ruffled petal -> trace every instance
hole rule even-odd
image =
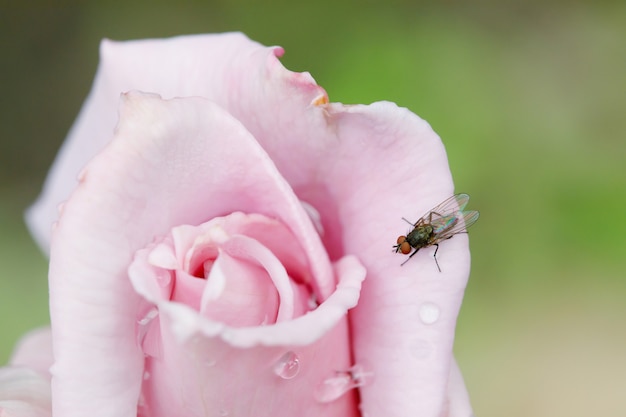
[[[0,368],[0,416],[5,417],[51,417],[51,406],[50,383],[49,379],[44,375],[27,367],[15,366]]]
[[[23,336],[15,347],[8,364],[15,366],[23,366],[37,371],[42,375],[49,377],[49,369],[53,362],[51,329],[47,327],[33,330]]]
[[[330,417],[359,417],[356,391],[348,388],[338,393],[325,393],[327,382],[348,374],[352,365],[347,311],[357,303],[365,271],[355,257],[348,257],[338,262],[335,269],[339,282],[336,292],[314,310],[298,318],[266,326],[235,328],[210,320],[184,305],[164,301],[158,304],[163,348],[160,358],[148,358],[141,404],[141,415],[156,417],[176,415],[184,408],[186,415],[211,416],[217,417],[226,415],[251,416],[260,415],[317,417],[322,415]]]
[[[127,269],[135,252],[179,224],[199,224],[213,217],[234,211],[255,211],[280,220],[290,228],[295,236],[308,236],[299,243],[309,256],[314,279],[311,283],[322,300],[335,282],[324,251],[304,210],[267,156],[245,129],[224,111],[207,100],[196,98],[165,101],[155,96],[134,93],[124,96],[120,119],[114,139],[88,166],[81,177],[81,183],[66,204],[53,236],[50,267],[51,314],[54,343],[55,364],[52,368],[54,411],[62,416],[130,416],[135,414],[142,379],[143,355],[136,341],[136,318],[140,316],[142,303],[128,280]]]
[[[166,98],[197,96],[207,98],[229,111],[250,96],[260,97],[266,87],[265,82],[267,75],[266,62],[273,62],[272,58],[283,53],[282,48],[268,48],[250,40],[242,33],[226,33],[120,42],[104,40],[100,48],[100,62],[91,92],[58,155],[50,171],[43,190],[37,201],[29,210],[26,217],[31,231],[44,251],[48,253],[52,224],[58,217],[57,206],[66,200],[78,183],[77,177],[87,162],[106,146],[119,118],[117,112],[120,94],[134,90],[156,93]],[[249,82],[254,78],[254,90],[249,89],[241,96],[239,86]],[[274,110],[262,106],[253,118]],[[306,73],[303,78],[311,78]]]

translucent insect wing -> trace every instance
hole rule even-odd
[[[452,228],[458,221],[458,213],[453,213],[440,217],[434,218],[430,224],[433,228],[433,232],[438,234],[442,233],[448,229]]]
[[[478,220],[479,216],[479,212],[471,210],[471,211],[459,212],[455,218],[457,221],[450,226],[449,228],[445,229],[438,233],[437,238],[439,240],[444,240],[451,237],[456,234],[464,232]]]
[[[431,209],[424,217],[426,217],[432,213],[433,215],[437,215],[441,217],[463,210],[468,203],[469,199],[469,195],[465,194],[456,194],[443,201],[443,202]]]

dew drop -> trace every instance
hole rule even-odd
[[[219,411],[219,415],[223,417],[225,417],[229,415],[229,412],[227,410],[221,409]]]
[[[172,276],[170,271],[160,269],[156,274],[156,280],[159,285],[163,288],[169,286],[172,280]]]
[[[85,180],[87,171],[84,167],[79,173],[77,177],[77,179],[79,182],[83,182]]]
[[[287,351],[275,364],[273,370],[275,374],[284,379],[291,379],[295,377],[299,372],[300,368],[300,361],[298,356],[292,351]]]
[[[440,310],[438,306],[432,303],[429,302],[422,304],[419,310],[419,316],[421,321],[425,324],[429,325],[435,323],[438,319],[440,315]]]
[[[58,213],[61,214],[63,213],[65,206],[66,203],[64,202],[62,202],[58,204],[57,209]]]
[[[352,389],[360,387],[368,383],[373,376],[373,372],[365,372],[362,366],[358,365],[355,365],[346,371],[339,371],[335,373],[335,376],[327,378],[318,385],[314,392],[314,396],[317,401],[323,403],[328,403],[334,401]]]
[[[138,399],[137,407],[138,409],[138,416],[145,416],[149,415],[147,409],[147,403],[145,397],[143,393],[141,393]]]
[[[149,380],[151,376],[150,372],[146,371],[145,371],[143,375],[143,379],[145,380]]]
[[[144,316],[144,317],[138,320],[138,325],[141,326],[147,326],[152,320],[158,316],[158,309],[155,307],[149,310]]]
[[[152,307],[144,316],[137,321],[137,329],[136,333],[138,346],[140,345],[146,354],[146,341],[149,330],[150,330],[152,321],[158,316],[158,310],[156,307]]]

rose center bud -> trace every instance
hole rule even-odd
[[[201,316],[234,327],[267,325],[296,318],[309,311],[312,294],[309,284],[309,271],[305,254],[292,232],[281,222],[256,214],[245,214],[237,212],[223,217],[215,218],[198,226],[183,225],[173,228],[167,236],[158,239],[148,247],[138,252],[129,271],[135,289],[154,305],[164,302],[180,303],[197,311]]]

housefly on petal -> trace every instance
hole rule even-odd
[[[394,247],[396,253],[400,252],[405,255],[410,254],[408,259],[401,264],[402,266],[421,249],[432,246],[436,246],[434,257],[439,272],[441,272],[436,256],[439,247],[439,243],[450,238],[459,233],[463,233],[479,219],[479,212],[474,210],[468,211],[463,211],[469,200],[469,195],[465,194],[456,194],[447,199],[432,209],[418,220],[414,223],[402,218],[414,227],[406,235],[398,236],[397,243]]]

